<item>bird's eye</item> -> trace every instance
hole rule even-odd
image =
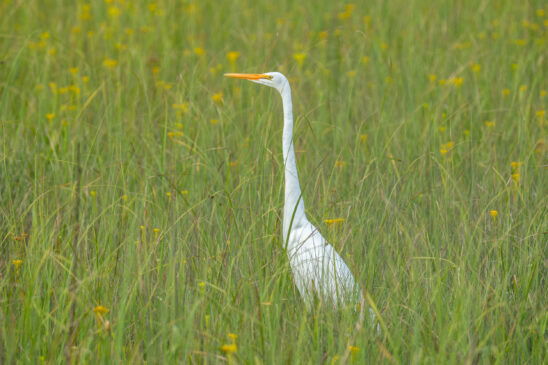
[[[270,75],[266,75],[263,77],[269,80],[272,80],[273,78],[274,77]]]

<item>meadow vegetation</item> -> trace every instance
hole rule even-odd
[[[548,152],[547,89],[548,7],[544,1],[357,1],[347,4],[330,1],[146,1],[0,0],[0,363],[267,363],[544,363],[548,356]],[[307,310],[295,288],[280,236],[283,198],[282,117],[280,98],[273,89],[222,77],[224,72],[260,72],[279,71],[287,75],[293,89],[297,161],[308,216],[345,259],[378,311],[383,333],[366,328],[354,332],[354,309],[333,310],[321,302]]]

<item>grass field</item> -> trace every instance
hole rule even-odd
[[[267,363],[468,363],[539,364],[548,361],[548,345],[548,6],[542,1],[357,1],[347,5],[333,1],[89,1],[0,1],[0,363]],[[293,284],[290,267],[280,238],[283,200],[282,115],[280,98],[274,90],[245,81],[223,78],[223,72],[260,72],[279,71],[287,75],[293,90],[297,160],[308,216],[344,258],[378,310],[383,333],[377,337],[371,328],[354,331],[355,313],[349,308],[335,311],[320,303],[307,310]]]

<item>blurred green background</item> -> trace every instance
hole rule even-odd
[[[547,175],[547,64],[548,8],[543,1],[364,1],[345,4],[331,1],[4,1],[0,1],[0,363],[347,363],[541,363],[547,359],[548,180]],[[308,216],[343,257],[379,311],[383,332],[378,337],[370,327],[354,332],[355,313],[349,308],[334,310],[321,304],[307,310],[295,289],[281,238],[281,210],[283,203],[282,116],[279,96],[271,89],[221,76],[225,72],[260,72],[279,71],[287,76],[293,89],[297,162]]]

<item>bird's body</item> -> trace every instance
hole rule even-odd
[[[306,303],[312,303],[316,297],[337,307],[358,302],[361,298],[361,293],[350,270],[343,260],[334,249],[311,223],[307,222],[291,230],[288,241],[287,252],[295,283]]]
[[[230,77],[245,79],[272,87],[279,91],[282,98],[284,117],[282,144],[285,173],[285,193],[283,217],[283,240],[288,256],[294,279],[295,284],[305,302],[310,305],[316,298],[335,307],[341,307],[347,305],[357,305],[360,309],[360,324],[363,319],[365,303],[361,290],[350,270],[342,258],[307,219],[298,176],[293,141],[293,120],[291,91],[288,80],[283,74],[276,72],[270,72],[262,74],[225,74]],[[374,315],[370,308],[370,319],[374,321]]]

